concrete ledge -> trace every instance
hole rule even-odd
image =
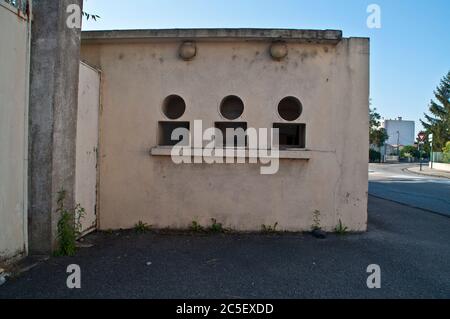
[[[82,43],[139,42],[143,41],[180,40],[215,40],[240,40],[244,41],[259,40],[273,41],[274,40],[281,40],[294,42],[338,44],[342,39],[342,31],[338,30],[311,30],[289,29],[149,29],[147,30],[121,30],[99,31],[86,31],[82,32]]]
[[[278,159],[287,159],[306,160],[310,160],[313,156],[313,151],[306,150],[302,149],[293,149],[289,150],[280,150]],[[150,156],[171,156],[172,147],[155,147],[150,150]],[[234,149],[236,155],[232,156],[227,156],[226,153],[227,149],[224,149],[224,154],[223,158],[231,158],[229,157],[238,158],[255,158],[248,149],[244,149],[245,155],[243,156],[237,153],[239,150],[242,151],[242,149]],[[196,152],[200,154],[204,153],[202,149],[191,149],[191,156],[195,157],[198,156]],[[265,152],[270,155],[266,156],[263,156],[263,158],[277,158],[271,155],[271,150]],[[213,158],[220,158],[217,156],[213,156]]]

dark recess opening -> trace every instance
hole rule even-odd
[[[273,129],[279,129],[279,145],[280,149],[287,148],[306,148],[306,124],[292,124],[278,123],[273,125]]]
[[[222,146],[233,147],[247,147],[247,135],[246,137],[247,123],[245,122],[216,122],[215,127],[221,131],[223,136],[223,142]],[[234,130],[238,129],[242,129],[235,132],[236,135],[229,141],[227,139],[227,129],[232,129]]]
[[[278,108],[279,115],[285,120],[288,121],[294,121],[298,119],[301,115],[302,113],[302,105],[300,101],[296,98],[294,97],[286,97],[280,101]]]
[[[169,95],[165,100],[163,104],[163,112],[166,116],[168,118],[172,120],[174,120],[178,119],[185,114],[186,106],[184,99],[177,95]]]
[[[243,114],[244,110],[244,103],[239,97],[231,95],[233,96],[228,96],[225,98],[223,100],[220,107],[220,111],[222,115],[225,119],[231,120],[235,120],[237,119]]]
[[[177,136],[177,140],[172,140],[172,133],[175,129],[180,128],[184,128],[188,130],[190,129],[190,123],[188,122],[159,122],[159,145],[162,146],[172,146],[176,145],[181,141],[179,140],[183,139],[183,144],[181,144],[186,146],[189,145],[189,138],[188,136],[184,137]]]

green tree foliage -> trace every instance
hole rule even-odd
[[[87,19],[85,20],[94,19],[92,20],[97,21],[97,19],[100,19],[100,16],[93,14],[87,13],[83,11],[82,13],[82,17],[83,16]]]
[[[375,150],[371,149],[370,148],[369,154],[369,158],[370,162],[380,162],[381,160],[381,153]]]
[[[84,11],[82,11],[82,16],[86,18],[86,20],[92,19],[92,20],[96,21],[101,18],[99,15],[95,14],[88,13]],[[83,0],[86,1],[88,0]]]
[[[445,147],[443,149],[443,161],[447,163],[450,163],[450,141],[448,142],[447,142]]]
[[[425,120],[421,120],[422,125],[424,126],[428,134],[433,134],[433,151],[440,152],[445,146],[448,141],[450,141],[450,70],[447,75],[443,78],[434,93],[436,100],[431,100],[429,108],[430,114],[425,114]]]
[[[369,115],[370,131],[370,144],[374,145],[378,147],[382,147],[388,139],[389,137],[385,129],[380,127],[381,125],[381,117],[379,113],[378,114],[375,107],[374,109],[370,109]]]
[[[410,145],[412,146],[407,146],[403,147],[400,153],[400,157],[403,158],[420,158],[420,153],[417,147]]]

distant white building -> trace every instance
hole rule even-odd
[[[415,121],[406,121],[399,117],[398,119],[392,120],[384,120],[382,123],[382,127],[386,129],[389,138],[386,144],[397,147],[398,146],[402,147],[403,146],[414,145],[416,140],[415,131]]]

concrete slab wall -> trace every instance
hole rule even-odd
[[[271,43],[270,39],[236,39],[197,41],[198,56],[189,63],[178,58],[178,49],[183,39],[147,39],[119,41],[98,39],[91,35],[82,46],[82,59],[102,70],[102,110],[100,118],[100,148],[99,225],[101,229],[131,228],[139,220],[159,228],[187,228],[194,219],[204,225],[211,224],[211,217],[233,229],[244,231],[260,230],[262,224],[271,225],[278,223],[278,229],[293,231],[309,230],[313,223],[314,211],[320,212],[321,227],[330,231],[341,221],[353,231],[364,231],[367,225],[368,153],[369,39],[355,38],[336,40],[332,43],[307,43],[295,39],[288,42],[289,56],[283,61],[273,61],[267,51]],[[283,122],[277,112],[278,102],[286,96],[297,96],[303,104],[303,114],[295,123],[306,123],[306,156],[281,160],[279,173],[275,175],[261,175],[259,165],[249,164],[219,165],[196,164],[175,165],[169,156],[149,156],[149,150],[158,144],[158,122],[167,120],[162,111],[162,102],[170,94],[177,94],[183,97],[188,108],[180,121],[203,120],[204,126],[213,127],[215,122],[223,120],[218,110],[222,99],[231,94],[239,96],[245,104],[245,112],[239,120],[247,122],[249,127],[270,128],[273,123]]]
[[[71,208],[75,206],[76,129],[77,125],[78,90],[80,45],[80,29],[67,25],[68,19],[73,18],[72,13],[68,8],[69,5],[78,5],[82,10],[82,0],[39,0],[34,3],[33,12],[33,23],[31,47],[30,82],[29,173],[29,236],[30,252],[37,254],[48,254],[53,252],[57,245],[57,224],[60,216],[56,213],[58,193],[63,190],[67,193],[65,205]]]
[[[29,22],[17,9],[0,0],[0,262],[23,256],[27,250],[27,160],[28,83],[29,47]]]

